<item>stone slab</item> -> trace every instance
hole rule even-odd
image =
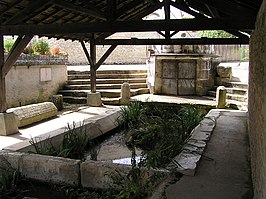
[[[232,67],[228,66],[217,66],[217,74],[222,78],[230,78],[231,80],[232,76]]]
[[[81,161],[77,160],[68,159],[64,158],[47,156],[34,154],[28,154],[22,156],[21,168],[20,169],[22,176],[23,176],[27,178],[36,180],[44,182],[49,182],[57,184],[64,185],[78,186],[79,184],[79,166],[80,162]]]
[[[49,118],[54,117],[57,115],[57,109],[55,105],[51,102],[42,102],[44,103],[33,104],[19,107],[13,108],[8,109],[7,112],[10,113],[14,113],[15,115],[18,127],[22,127],[25,126],[44,120]]]
[[[175,166],[175,171],[176,171],[185,175],[193,176],[195,175],[197,166],[202,156],[204,149],[206,148],[207,142],[210,138],[211,134],[212,133],[214,129],[216,124],[216,120],[218,119],[221,114],[219,110],[211,110],[204,118],[197,127],[195,127],[193,131],[191,136],[188,141],[185,145],[181,153],[174,158],[173,162]]]
[[[5,136],[17,133],[18,132],[18,128],[15,115],[12,113],[0,113],[0,135],[5,135]]]

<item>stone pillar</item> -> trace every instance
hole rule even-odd
[[[59,111],[63,110],[63,95],[59,94],[61,95],[53,95],[52,98],[52,102],[54,103],[58,110]]]
[[[225,108],[226,104],[226,88],[224,86],[220,86],[217,88],[216,95],[217,108]]]
[[[121,97],[120,102],[121,104],[125,104],[129,102],[130,98],[130,87],[129,83],[126,83],[126,82],[122,84],[121,89]]]
[[[5,135],[5,136],[17,133],[18,131],[18,127],[16,119],[14,114],[12,113],[0,113],[0,135]]]
[[[87,96],[87,105],[94,107],[97,107],[102,106],[101,94],[98,92],[94,93],[88,93]]]

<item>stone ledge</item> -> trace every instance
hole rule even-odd
[[[7,109],[7,113],[14,113],[14,114],[16,118],[18,127],[22,127],[28,125],[53,117],[57,116],[57,109],[55,105],[51,102],[42,102],[44,103],[33,104],[19,107]]]
[[[220,115],[221,114],[219,110],[211,110],[204,118],[200,123],[193,131],[191,136],[180,154],[173,159],[173,161],[175,164],[175,171],[176,171],[185,175],[194,176],[196,171],[197,166],[202,156],[204,150],[206,146],[207,142],[210,138],[211,134],[215,128],[216,122]],[[173,167],[173,165],[170,166]]]
[[[117,127],[119,125],[116,121],[120,114],[120,110],[116,109],[118,110],[110,110],[106,112],[106,115],[102,116],[97,116],[96,118],[90,119],[92,118],[85,119],[85,120],[75,124],[76,128],[80,128],[80,125],[84,125],[86,129],[88,136],[92,139],[104,134]],[[37,137],[38,141],[38,142],[42,142],[48,138],[52,138],[51,140],[54,146],[57,146],[63,138],[64,134],[65,133],[67,128],[65,127],[60,128],[47,133],[41,135]],[[29,140],[25,140],[23,141],[18,143],[4,148],[4,150],[13,151],[19,151],[24,152],[35,151],[34,147],[29,143]],[[70,128],[73,128],[73,124],[69,124]],[[86,111],[84,110],[80,110],[84,112]]]
[[[0,151],[0,155],[9,162],[11,167],[19,171],[23,177],[39,181],[46,182],[51,182],[57,184],[64,185],[79,186],[80,172],[79,170],[80,160],[76,160],[58,157],[47,156],[35,154],[21,153],[15,152],[8,152]]]

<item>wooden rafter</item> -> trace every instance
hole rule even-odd
[[[100,11],[99,10],[95,11],[95,9],[90,9],[78,6],[72,3],[67,2],[62,0],[54,0],[53,3],[53,4],[66,9],[69,10],[79,13],[84,14],[100,19],[106,20],[106,16]]]
[[[15,24],[23,22],[26,19],[24,18],[28,18],[28,15],[30,15],[35,12],[42,9],[45,6],[51,2],[53,0],[35,0],[35,1],[21,11],[19,12],[11,18],[9,20],[5,21],[5,24]]]
[[[26,47],[33,37],[33,35],[26,35],[24,36],[19,36],[15,42],[4,64],[2,69],[3,75],[6,75],[9,71],[20,55],[24,49]]]
[[[113,51],[117,46],[118,45],[113,45],[109,47],[109,48],[105,53],[99,60],[95,65],[95,70],[96,70],[102,65],[100,64],[104,64],[103,63]]]

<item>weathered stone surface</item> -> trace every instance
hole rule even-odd
[[[63,95],[59,94],[61,95],[53,95],[52,98],[52,102],[54,103],[58,110],[59,111],[63,110]]]
[[[98,188],[108,188],[112,182],[111,178],[108,175],[108,173],[115,173],[115,171],[120,171],[118,172],[122,175],[126,175],[129,171],[131,168],[131,166],[127,166],[123,165],[109,163],[105,162],[86,161],[82,163],[81,163],[80,167],[81,177],[81,184],[83,187]]]
[[[21,170],[21,174],[25,177],[31,179],[37,180],[45,182],[51,182],[57,184],[69,185],[74,186],[78,186],[79,184],[79,166],[80,162],[79,160],[75,160],[57,157],[46,156],[34,154],[28,154],[22,156]]]
[[[87,105],[91,106],[96,107],[102,106],[101,94],[98,92],[94,93],[88,93],[87,96]]]
[[[195,175],[196,170],[198,163],[200,160],[203,152],[206,146],[206,142],[210,139],[210,136],[213,131],[216,124],[216,121],[220,115],[220,111],[216,110],[211,110],[200,123],[193,131],[191,136],[188,141],[183,148],[182,152],[173,159],[173,161],[175,165],[175,169],[176,171],[185,175],[191,175],[191,176]]]
[[[30,105],[13,108],[7,110],[8,113],[14,113],[14,115],[15,115],[18,127],[20,127],[35,123],[49,118],[54,117],[57,115],[57,109],[55,105],[51,102],[45,102],[41,103],[35,104]]]
[[[0,151],[0,157],[1,155],[0,161],[7,161],[13,169],[19,170],[21,164],[22,158],[23,153],[22,155],[22,153],[14,152]]]
[[[254,190],[254,198],[259,199],[265,199],[266,197],[266,154],[266,132],[265,134],[266,124],[265,120],[266,116],[266,103],[265,105],[266,97],[266,58],[265,54],[266,42],[266,1],[263,1],[258,14],[255,29],[250,40],[250,49],[249,82],[249,89],[248,93],[249,97],[248,105],[249,119],[249,133],[251,156],[252,178]]]
[[[232,67],[224,66],[217,66],[217,74],[220,76],[218,77],[226,78],[230,78],[231,80],[232,76]]]
[[[221,108],[219,109],[225,108],[226,104],[226,94],[227,92],[225,87],[223,86],[219,86],[217,89],[216,96],[217,108]]]
[[[221,86],[223,86],[227,83],[231,81],[231,78],[229,78],[217,77],[216,80],[216,85]]]
[[[125,104],[129,102],[130,98],[130,87],[129,83],[126,83],[126,82],[122,84],[121,89],[121,97],[120,102],[121,104]]]
[[[16,119],[14,114],[12,113],[0,113],[0,135],[9,135],[14,134],[18,132],[18,127]]]

